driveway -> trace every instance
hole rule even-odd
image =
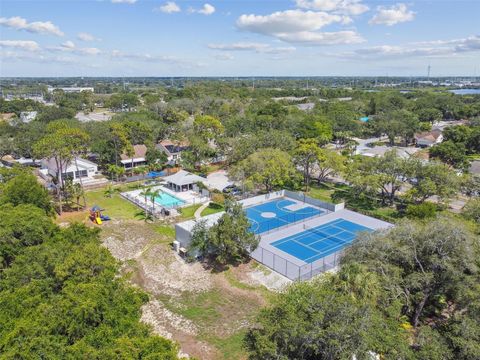
[[[233,182],[228,179],[227,172],[224,170],[219,170],[208,175],[207,178],[208,187],[221,191],[227,186],[233,184]]]

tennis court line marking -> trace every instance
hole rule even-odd
[[[358,231],[370,231],[372,230],[362,225],[351,222],[342,218],[340,218],[329,223],[319,226],[319,228],[325,227],[326,228],[331,227],[335,229],[340,230],[338,233],[330,235],[326,234],[324,238],[320,239],[309,244],[308,245],[297,241],[300,238],[305,238],[308,237],[303,234],[309,230],[303,232],[286,238],[282,241],[278,243],[276,241],[274,247],[278,248],[277,245],[281,245],[288,242],[292,241],[300,246],[312,251],[317,254],[305,259],[299,259],[307,263],[310,259],[318,257],[318,259],[325,257],[334,252],[339,248],[343,248],[347,245],[351,243],[355,240],[357,234],[356,233],[334,225],[336,225],[341,222],[345,222],[354,224],[363,228],[366,228]],[[311,247],[311,245],[315,244],[329,240],[330,239],[340,244],[336,246],[329,247],[322,251],[316,249]],[[337,236],[343,233],[354,235],[354,238],[350,240],[343,240]],[[313,236],[314,234],[321,235],[313,231],[310,232]],[[322,232],[319,229],[318,232]],[[295,257],[295,255],[289,254]]]

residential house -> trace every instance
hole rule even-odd
[[[142,144],[138,144],[133,146],[134,153],[133,156],[123,153],[120,155],[121,161],[125,169],[129,169],[146,165],[146,157],[147,149],[146,145]]]
[[[41,163],[42,165],[41,173],[44,178],[61,176],[63,180],[70,179],[75,183],[80,181],[81,178],[83,182],[92,182],[96,180],[94,175],[98,175],[98,165],[88,160],[77,157],[75,162],[74,159],[65,166],[63,166],[62,173],[58,174],[58,169],[56,161],[52,158],[48,159],[43,159]]]
[[[443,140],[443,136],[442,131],[438,129],[433,129],[435,130],[415,134],[415,138],[416,144],[419,147],[431,147],[442,142]]]
[[[24,123],[28,123],[35,119],[37,115],[37,111],[25,111],[20,113],[20,120]]]
[[[181,159],[181,153],[189,148],[189,143],[185,141],[173,141],[168,139],[160,141],[156,146],[156,149],[164,152],[167,156],[167,161],[169,165],[174,165],[178,164]]]
[[[39,162],[34,159],[21,157],[22,158],[16,158],[11,155],[5,155],[0,159],[0,163],[7,167],[12,167],[16,165],[23,166],[39,167]]]
[[[315,103],[311,102],[307,103],[297,104],[296,107],[300,110],[308,112],[309,111],[313,110],[315,106]]]
[[[8,113],[0,113],[0,121],[10,122],[12,120],[16,118],[16,114],[12,112]]]

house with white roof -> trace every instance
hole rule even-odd
[[[172,175],[168,176],[162,179],[167,183],[167,187],[177,192],[181,192],[191,190],[197,190],[197,183],[202,182],[200,183],[205,183],[206,179],[204,178],[184,170],[181,170],[176,173]]]
[[[44,178],[52,177],[53,178],[61,177],[63,180],[70,179],[75,183],[80,182],[80,178],[84,182],[89,182],[96,181],[95,175],[99,175],[98,169],[98,165],[88,160],[77,157],[77,158],[62,166],[57,165],[57,163],[54,158],[44,159],[41,162],[42,168],[40,172]],[[58,169],[59,166],[63,169]]]
[[[20,120],[24,123],[28,123],[35,119],[37,116],[37,111],[25,111],[20,113]]]

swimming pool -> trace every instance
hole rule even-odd
[[[166,208],[171,208],[180,206],[186,203],[182,200],[176,197],[165,192],[162,192],[162,193],[155,197],[155,203]]]

